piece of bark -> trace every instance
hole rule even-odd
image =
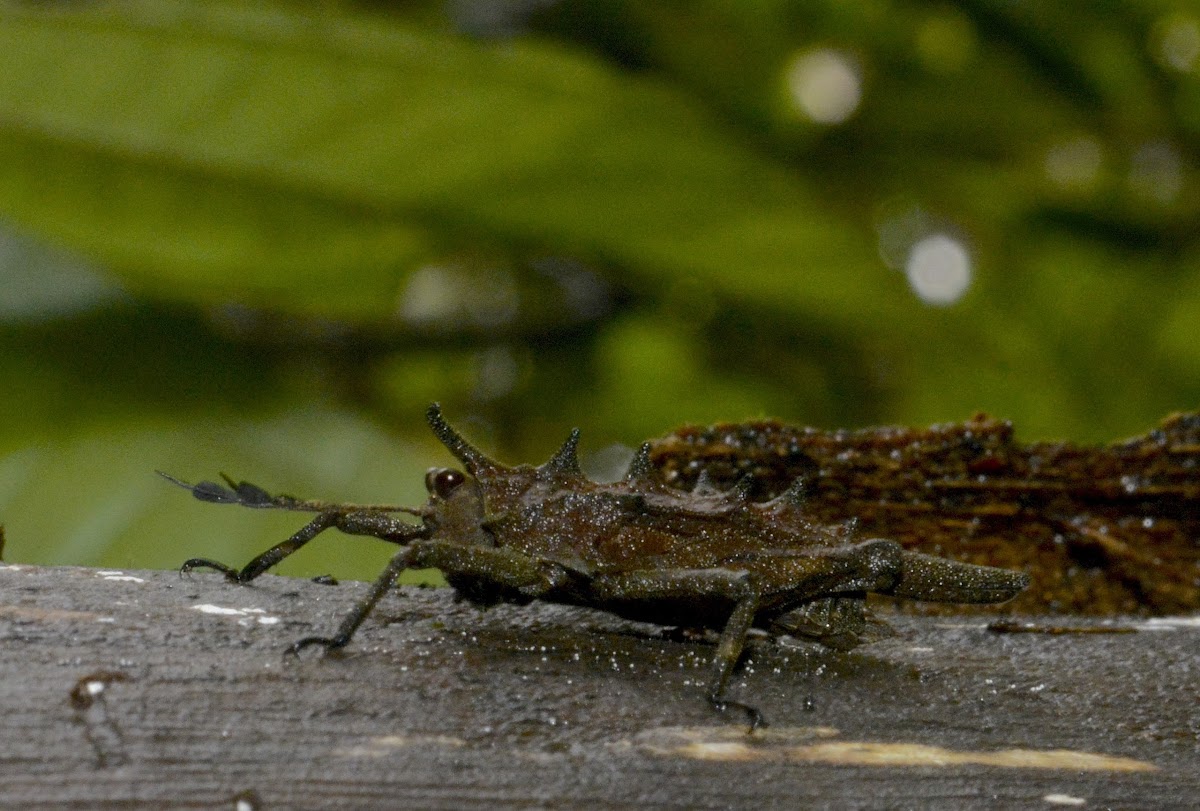
[[[702,470],[724,488],[750,475],[757,498],[768,498],[785,490],[797,477],[804,477],[810,494],[808,505],[816,520],[833,523],[857,518],[862,537],[889,537],[914,550],[970,562],[1024,570],[1031,575],[1032,585],[1002,610],[1110,615],[1123,613],[1166,614],[1200,610],[1200,414],[1176,414],[1144,436],[1098,448],[1047,442],[1025,444],[1015,441],[1012,425],[980,414],[966,422],[922,429],[888,428],[829,432],[765,422],[682,428],[652,444],[652,462],[665,482],[690,488]]]
[[[1134,634],[990,634],[981,618],[890,616],[900,635],[846,654],[755,639],[731,693],[761,708],[773,726],[749,737],[739,716],[719,717],[702,700],[712,647],[590,611],[539,604],[478,611],[443,589],[405,588],[385,597],[342,656],[286,658],[281,651],[298,637],[327,633],[366,587],[265,576],[251,586],[232,586],[217,576],[8,565],[0,573],[0,808],[236,808],[407,808],[865,808],[1128,807],[1189,808],[1200,793],[1200,697],[1195,676],[1200,627],[1196,620],[1123,620]],[[1107,622],[1078,618],[1080,627],[1108,627]]]

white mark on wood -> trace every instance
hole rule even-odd
[[[269,614],[262,608],[232,608],[219,606],[212,604],[197,604],[191,607],[203,613],[224,616],[236,617],[240,626],[247,627],[254,624],[263,625],[274,625],[280,623],[280,618]]]
[[[1070,806],[1082,806],[1086,804],[1086,798],[1078,797],[1061,793],[1052,793],[1043,797],[1044,802],[1055,805]]]
[[[116,570],[98,570],[96,574],[106,580],[142,583],[147,582],[143,579],[135,576],[125,575],[122,571]]]
[[[243,609],[229,608],[218,606],[211,604],[197,604],[192,607],[204,613],[220,615],[238,616],[242,616],[246,613]]]
[[[1188,617],[1181,616],[1173,617],[1156,617],[1150,618],[1136,626],[1140,629],[1147,630],[1173,630],[1179,628],[1200,628],[1200,614]]]
[[[12,564],[0,564],[0,571],[7,571],[16,572],[21,571],[24,567],[18,565]]]

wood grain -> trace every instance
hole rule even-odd
[[[238,798],[262,808],[975,808],[1132,807],[1189,808],[1200,791],[1200,623],[1195,619],[1071,620],[1084,628],[1118,623],[1134,634],[994,634],[980,617],[890,617],[898,636],[847,654],[757,639],[732,695],[757,703],[773,726],[750,737],[735,719],[715,715],[701,699],[711,647],[592,612],[552,606],[501,607],[484,612],[454,602],[449,590],[403,589],[385,599],[343,656],[285,659],[281,651],[299,636],[327,632],[366,584],[329,585],[272,576],[241,588],[209,575],[0,565],[0,808],[234,808]]]

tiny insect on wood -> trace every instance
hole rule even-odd
[[[461,595],[478,605],[539,600],[598,608],[629,619],[719,632],[707,693],[708,702],[719,712],[731,707],[744,711],[752,729],[765,723],[756,707],[726,698],[727,687],[752,627],[845,649],[878,637],[886,626],[870,617],[864,601],[868,592],[936,602],[991,603],[1010,599],[1028,584],[1026,574],[909,552],[890,539],[858,539],[854,522],[833,526],[815,524],[805,516],[802,480],[771,501],[752,502],[748,485],[720,491],[702,477],[690,492],[670,487],[655,476],[647,442],[635,456],[623,481],[596,484],[581,472],[577,459],[578,429],[544,465],[508,467],[490,459],[451,428],[435,403],[426,414],[433,432],[465,469],[431,469],[425,479],[430,498],[420,507],[336,504],[271,495],[257,486],[224,477],[227,486],[205,481],[193,485],[162,474],[203,501],[317,513],[305,527],[238,569],[204,558],[189,559],[180,570],[215,569],[237,584],[250,582],[330,527],[349,534],[374,536],[402,547],[331,637],[307,637],[289,647],[292,654],[312,645],[330,650],[344,647],[400,573],[409,568],[438,568]],[[396,513],[417,516],[419,524],[398,518]]]

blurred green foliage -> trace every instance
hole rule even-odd
[[[996,0],[945,2],[518,0],[382,3],[90,2],[55,4],[0,1],[0,519],[9,535],[8,561],[168,568],[197,553],[238,564],[298,527],[296,516],[255,514],[197,503],[152,475],[156,467],[193,480],[227,473],[304,497],[419,504],[424,468],[449,461],[425,430],[421,411],[433,398],[478,443],[510,461],[541,461],[578,424],[591,451],[659,435],[682,423],[772,417],[827,427],[961,420],[979,409],[1015,420],[1022,437],[1105,441],[1147,429],[1166,412],[1200,405],[1200,10],[1185,2],[1018,4]],[[283,572],[369,577],[390,551],[366,539],[319,542],[285,564]]]

